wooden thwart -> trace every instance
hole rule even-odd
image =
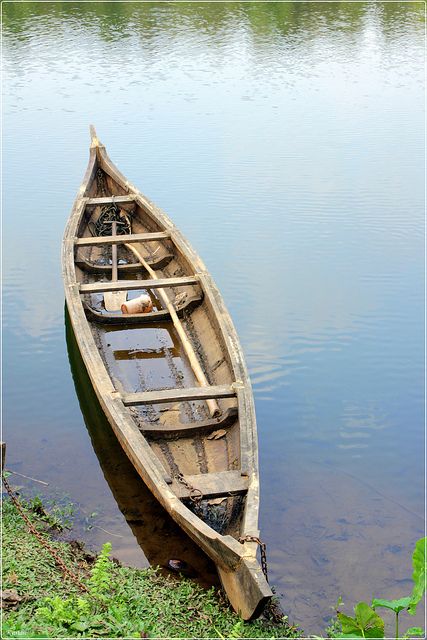
[[[97,282],[86,284],[82,284],[78,287],[81,293],[95,293],[111,291],[121,291],[151,289],[171,287],[186,286],[198,284],[199,281],[197,276],[187,276],[183,277],[160,279],[134,280],[120,280],[116,282]]]
[[[124,244],[154,241],[165,239],[170,239],[171,236],[170,232],[159,231],[159,232],[137,234],[133,234],[113,236],[93,236],[78,238],[75,239],[75,246],[96,246],[106,244]]]
[[[188,475],[183,477],[189,485],[200,490],[204,498],[211,498],[236,494],[245,493],[248,488],[248,478],[241,475],[240,470],[234,470],[215,473]],[[174,481],[173,490],[179,498],[188,498],[191,494],[184,484]]]
[[[180,389],[172,389],[120,394],[125,406],[133,406],[145,404],[170,403],[184,401],[197,400],[201,400],[213,398],[228,398],[236,396],[236,389],[231,385],[218,385],[214,386],[199,387]]]
[[[91,205],[89,206],[104,205],[114,203],[120,204],[134,202],[135,200],[135,194],[131,195],[117,196],[102,197],[92,198],[88,198],[86,202],[86,206]]]

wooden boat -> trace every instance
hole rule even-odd
[[[235,329],[214,282],[200,259],[168,217],[133,186],[113,165],[92,126],[89,163],[65,230],[62,259],[66,302],[79,349],[100,404],[122,447],[144,482],[173,519],[213,561],[231,605],[245,620],[259,615],[273,594],[257,560],[259,489],[256,423],[251,386]],[[115,291],[125,292],[130,298],[148,292],[153,304],[153,311],[129,315],[105,309],[107,293]]]

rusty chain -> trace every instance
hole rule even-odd
[[[266,544],[261,541],[259,537],[247,535],[243,537],[239,537],[238,541],[242,544],[246,542],[254,542],[258,544],[260,548],[261,563],[261,567],[266,580],[268,583],[268,569],[266,551]]]
[[[179,483],[186,487],[189,492],[189,500],[193,503],[196,514],[199,514],[201,511],[201,502],[203,498],[203,494],[201,490],[193,486],[187,481],[182,473],[177,473],[175,477]]]
[[[260,548],[261,568],[267,582],[268,582],[268,570],[266,550],[266,544],[260,540],[260,538],[256,536],[246,535],[237,539],[242,545],[246,542],[256,542]],[[277,600],[271,598],[264,611],[267,617],[271,619],[275,624],[283,623],[284,614]],[[270,587],[274,595],[275,593],[274,587]]]
[[[26,524],[30,533],[34,535],[39,542],[48,552],[52,556],[56,563],[63,573],[65,577],[67,577],[79,587],[83,591],[87,592],[88,588],[81,582],[79,576],[69,569],[60,557],[58,553],[45,539],[32,523],[25,512],[21,503],[10,486],[4,475],[2,473],[2,480],[7,492],[11,499],[14,505]]]

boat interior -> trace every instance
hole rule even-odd
[[[121,394],[128,413],[150,445],[164,469],[164,477],[178,497],[195,513],[220,534],[240,535],[248,481],[241,464],[239,412],[236,392],[229,391],[235,380],[230,354],[212,307],[203,291],[192,264],[170,238],[170,232],[150,206],[128,194],[126,187],[98,165],[84,195],[87,199],[75,242],[75,271],[83,305],[92,333],[115,389]],[[121,310],[106,311],[105,290],[126,291],[128,301],[146,293],[151,297],[152,309],[149,313],[123,314]],[[209,385],[203,389],[196,380],[191,364],[159,291],[166,295],[176,311]],[[113,246],[117,247],[117,282],[112,282]],[[137,257],[143,257],[160,281],[157,285]]]

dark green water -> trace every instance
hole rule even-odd
[[[36,486],[46,497],[67,494],[78,505],[77,530],[94,548],[111,539],[116,557],[139,566],[147,562],[112,495],[91,444],[74,387],[66,345],[60,259],[62,232],[87,162],[90,122],[123,173],[171,216],[203,258],[219,286],[239,332],[253,382],[258,419],[262,489],[261,529],[268,547],[271,578],[291,619],[303,625],[307,632],[320,632],[338,595],[349,605],[372,596],[398,597],[410,590],[410,552],[424,530],[424,168],[423,3],[394,3],[8,3],[3,3],[4,104],[3,109],[3,352],[4,437],[8,444],[8,468],[49,481],[49,487]],[[98,528],[86,529],[85,520],[93,511]]]

